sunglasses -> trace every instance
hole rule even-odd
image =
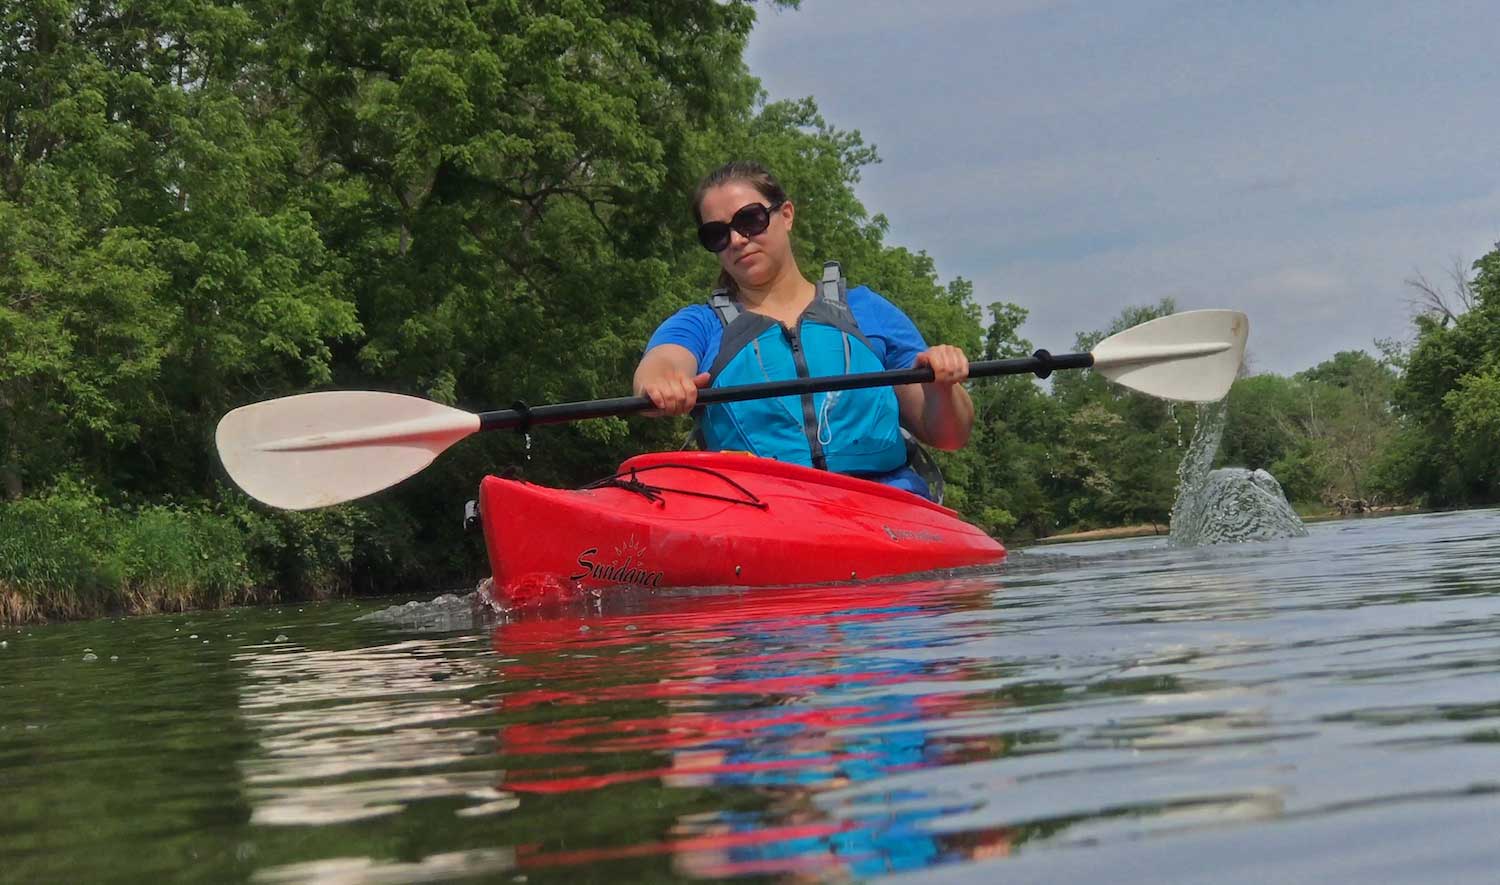
[[[727,248],[731,239],[731,231],[736,232],[747,238],[761,234],[768,228],[772,212],[778,209],[785,201],[777,201],[769,206],[758,203],[748,204],[736,211],[729,222],[714,221],[701,224],[698,229],[698,237],[701,244],[709,251],[717,253]]]

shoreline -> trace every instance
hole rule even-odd
[[[1016,547],[1122,539],[1151,536],[1169,536],[1170,530],[1168,525],[1146,523],[1127,526],[1111,527],[1063,533],[1012,545]],[[1367,512],[1343,514],[1333,511],[1297,515],[1305,524],[1335,521],[1376,518],[1425,512],[1430,512],[1414,505],[1395,505],[1373,509]]]
[[[358,597],[365,595],[331,581],[294,588],[244,583],[244,574],[237,586],[224,586],[235,582],[208,582],[192,580],[200,576],[188,573],[181,586],[171,587],[159,579],[144,586],[128,578],[115,587],[92,587],[81,593],[78,587],[26,586],[0,575],[0,628],[9,629],[43,624],[190,611],[204,611],[234,607]],[[1147,523],[1070,532],[1006,544],[1012,549],[1105,540],[1169,536],[1169,525]],[[1301,516],[1305,523],[1371,518],[1427,512],[1413,505],[1386,507],[1366,513],[1342,515],[1332,511]]]
[[[1111,527],[1063,533],[1033,540],[1019,546],[1043,546],[1051,544],[1058,544],[1100,540],[1108,540],[1152,536],[1166,536],[1170,533],[1168,526],[1156,524],[1138,524],[1136,525]]]

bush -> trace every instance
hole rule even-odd
[[[88,485],[67,478],[38,495],[0,505],[0,623],[51,617],[78,617],[220,606],[237,602],[270,600],[284,592],[294,596],[326,596],[348,587],[359,534],[368,520],[355,508],[336,508],[312,514],[267,513],[254,508],[240,496],[223,496],[217,506],[203,502],[113,506]]]

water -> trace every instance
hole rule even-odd
[[[1171,513],[1170,538],[1173,544],[1185,547],[1270,540],[1306,536],[1306,528],[1287,500],[1277,480],[1267,471],[1231,467],[1211,469],[1221,442],[1227,419],[1227,402],[1221,401],[1198,406],[1198,418],[1188,450],[1179,465],[1177,497]]]
[[[525,621],[484,625],[450,599],[440,615],[393,624],[355,620],[390,603],[352,602],[6,629],[0,640],[0,881],[172,880],[282,882],[685,880],[727,876],[813,881],[915,874],[940,881],[1281,882],[1494,882],[1500,796],[1500,513],[1492,511],[1321,523],[1305,539],[1184,549],[1147,539],[1024,550],[994,573],[850,588],[665,596],[627,595]]]

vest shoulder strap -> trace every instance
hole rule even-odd
[[[819,286],[819,291],[824,300],[841,305],[847,305],[847,284],[838,261],[827,261],[824,265],[822,279]]]
[[[719,318],[722,324],[726,329],[741,314],[742,308],[726,288],[716,288],[711,293],[709,304]]]
[[[844,309],[838,313],[847,313],[847,283],[838,261],[827,261],[824,265],[822,277],[817,287],[819,295],[824,301]],[[709,305],[720,320],[723,327],[727,328],[743,313],[743,309],[726,288],[715,288],[710,294]]]

